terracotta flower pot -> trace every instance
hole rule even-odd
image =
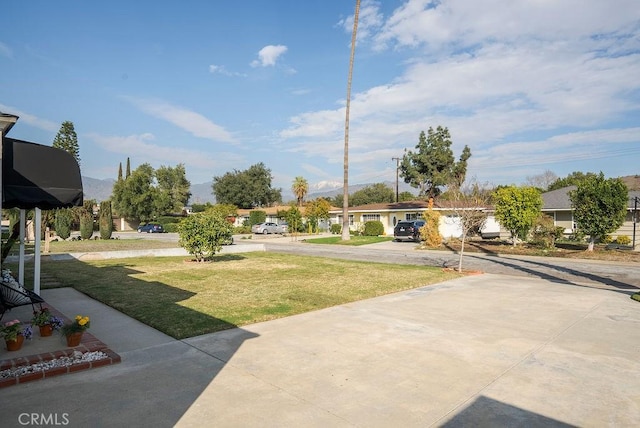
[[[25,338],[21,335],[18,335],[15,340],[6,340],[6,344],[8,352],[9,351],[16,351],[20,350],[23,344]]]
[[[66,337],[67,342],[67,346],[72,347],[74,347],[79,346],[82,338],[83,332],[75,332],[77,333],[72,333]]]
[[[49,324],[44,324],[46,325],[39,326],[39,330],[41,338],[42,337],[47,337],[52,335],[53,331],[53,326]]]

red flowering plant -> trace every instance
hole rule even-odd
[[[33,311],[33,317],[31,320],[31,324],[37,326],[41,326],[50,325],[55,330],[59,330],[64,324],[63,320],[51,314],[51,313],[47,307],[43,307],[40,311]]]

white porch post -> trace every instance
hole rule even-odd
[[[41,240],[40,238],[41,234],[41,208],[35,208],[35,226],[34,249],[34,291],[36,294],[40,294],[40,272]]]
[[[19,283],[24,285],[24,277],[25,255],[25,239],[26,217],[26,209],[20,209],[20,214],[19,225],[20,229],[19,242],[19,260],[18,277]]]

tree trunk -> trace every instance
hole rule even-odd
[[[594,249],[595,237],[591,236],[590,237],[588,242],[588,246],[587,251],[588,251],[592,252]]]
[[[466,234],[463,230],[463,232],[461,242],[461,248],[459,257],[458,272],[462,273],[462,265],[464,250]]]

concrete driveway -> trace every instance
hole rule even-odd
[[[634,427],[640,418],[640,304],[628,298],[633,290],[597,283],[558,281],[533,277],[487,274],[462,278],[435,285],[181,341],[174,340],[72,290],[45,290],[45,299],[71,317],[81,308],[92,315],[92,333],[123,357],[120,364],[2,389],[0,403],[3,426],[22,426],[21,414],[65,416],[69,426],[118,427],[128,425],[162,427],[179,426],[248,427],[327,427],[524,426]]]
[[[178,422],[179,426],[342,426],[384,427],[465,426],[607,426],[632,427],[640,420],[640,360],[640,306],[625,293],[524,278],[493,275],[480,275],[244,328],[255,335],[231,355],[226,349],[235,349],[234,330],[190,339],[185,342],[227,363]]]

